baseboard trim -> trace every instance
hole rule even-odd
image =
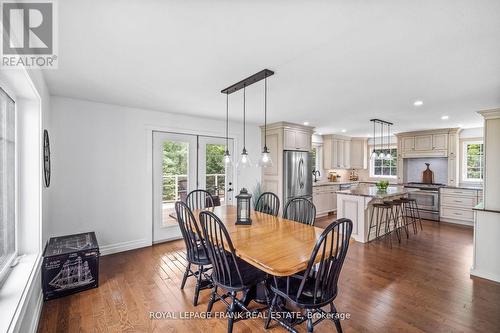
[[[106,245],[100,247],[100,251],[101,255],[108,255],[112,254],[131,250],[145,247],[153,245],[150,239],[137,239],[139,240],[135,240]]]
[[[500,277],[499,275],[488,272],[487,272],[480,270],[471,268],[470,273],[471,276],[473,276],[489,280],[495,282],[500,283]]]

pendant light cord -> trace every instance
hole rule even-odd
[[[266,153],[267,149],[267,75],[265,78],[265,115],[264,134],[264,150]]]
[[[246,86],[244,86],[243,91],[243,151],[246,151],[246,125],[245,127],[246,121]]]
[[[374,147],[373,149],[374,153],[376,149],[376,141],[375,137],[376,127],[376,123],[377,122],[373,121],[373,147]]]
[[[226,151],[228,151],[228,100],[229,94],[226,94]]]

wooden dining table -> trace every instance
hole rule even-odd
[[[251,215],[252,225],[235,225],[237,214],[235,206],[227,205],[214,207],[209,209],[219,217],[225,226],[229,234],[237,256],[259,269],[274,276],[289,276],[305,270],[316,242],[322,233],[323,229],[263,213],[252,211]],[[204,210],[194,210],[193,213],[199,224],[199,213]]]

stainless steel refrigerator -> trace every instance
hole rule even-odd
[[[309,152],[299,151],[284,151],[284,158],[283,201],[283,206],[291,199],[297,197],[301,197],[305,196],[312,201],[312,157]]]

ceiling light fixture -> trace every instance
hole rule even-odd
[[[265,114],[264,121],[264,145],[261,157],[259,161],[259,166],[264,167],[270,167],[274,164],[273,163],[271,156],[268,150],[267,143],[267,75],[264,80],[264,89],[265,87],[264,96],[264,116]]]
[[[393,123],[378,119],[372,119],[369,121],[373,122],[373,148],[372,152],[370,156],[371,159],[379,159],[390,160],[393,158],[390,152],[390,129],[389,127],[393,125]],[[381,139],[379,153],[377,153],[376,138],[376,127],[377,123],[381,125],[380,135]],[[388,152],[386,155],[384,152],[384,126],[387,126],[388,130],[388,139],[387,146]]]
[[[443,120],[448,120],[449,118],[449,116],[445,115],[440,118]]]
[[[305,121],[307,122],[303,122],[303,125],[308,126],[309,124],[309,122]]]
[[[228,145],[228,131],[229,127],[228,114],[229,114],[228,107],[228,100],[229,94],[226,94],[226,148],[223,157],[224,165],[225,163],[226,167],[230,166],[232,162],[231,156],[229,152]]]
[[[341,131],[342,133],[346,133],[346,129],[342,129]]]
[[[266,79],[274,74],[274,72],[268,69],[264,69],[224,89],[220,92],[228,95],[237,91],[243,89],[243,148],[237,163],[236,166],[238,168],[247,168],[252,166],[251,161],[248,155],[246,148],[246,87],[255,83],[261,80]],[[267,148],[265,143],[263,154],[263,158],[266,152],[268,153]],[[265,126],[267,131],[267,110],[265,110],[266,124]],[[266,96],[266,106],[267,104],[267,94]],[[267,91],[267,85],[266,87],[266,93]],[[266,156],[270,157],[269,155]]]
[[[419,100],[416,100],[413,104],[413,105],[419,107],[417,106],[421,106],[423,105],[423,101]]]

